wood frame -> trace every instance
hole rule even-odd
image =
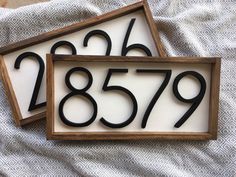
[[[160,57],[162,58],[154,57],[124,57],[114,56],[110,57],[100,56],[90,56],[53,55],[47,54],[47,101],[48,99],[47,108],[47,139],[60,140],[113,140],[136,139],[167,139],[190,140],[204,140],[217,139],[217,130],[218,118],[219,100],[220,74],[220,70],[221,62],[220,58],[206,57]],[[80,133],[76,132],[54,132],[54,63],[63,61],[92,62],[139,62],[146,63],[144,62],[173,63],[203,64],[211,64],[211,79],[210,83],[211,85],[210,92],[209,121],[208,132],[201,133],[177,132],[176,133],[170,132],[171,133],[165,132],[152,132],[148,133],[134,132],[130,133],[118,132],[99,133],[93,132],[84,132]]]
[[[39,119],[44,118],[46,114],[45,112],[37,114],[33,116],[23,119],[21,114],[14,90],[13,89],[7,69],[5,63],[3,59],[5,55],[18,50],[37,44],[59,37],[68,34],[84,29],[88,27],[96,25],[128,14],[139,10],[143,10],[148,24],[158,53],[160,57],[165,57],[166,54],[161,43],[160,37],[155,24],[150,10],[146,0],[144,0],[127,6],[96,17],[90,18],[86,20],[69,26],[39,35],[7,46],[0,48],[0,64],[1,70],[0,70],[2,78],[6,91],[12,110],[16,125],[19,126],[30,123]]]

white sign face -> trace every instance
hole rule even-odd
[[[92,25],[81,30],[31,46],[4,55],[3,58],[12,88],[14,92],[15,96],[21,116],[19,119],[24,119],[31,118],[40,113],[45,112],[46,98],[46,81],[45,74],[46,64],[45,59],[47,53],[64,54],[95,55],[142,56],[152,55],[153,56],[158,56],[157,48],[152,36],[148,23],[143,10],[137,10],[137,11],[112,19],[96,25]]]
[[[200,64],[196,65],[186,64],[175,64],[174,69],[173,66],[162,64],[144,64],[130,63],[126,64],[118,63],[83,63],[79,64],[62,62],[58,62],[55,66],[54,74],[55,94],[55,123],[54,127],[56,132],[87,131],[91,132],[102,131],[155,131],[159,131],[202,132],[208,132],[209,100],[210,87],[208,86],[205,93],[204,98],[201,103],[191,116],[188,121],[179,128],[174,127],[175,124],[188,110],[192,104],[179,101],[174,95],[172,90],[174,79],[181,73],[185,71],[196,71],[203,76],[206,81],[210,86],[210,64]],[[93,79],[93,83],[86,93],[88,93],[96,100],[98,109],[96,119],[91,125],[85,127],[73,128],[64,124],[60,119],[58,113],[58,107],[60,102],[67,94],[71,92],[65,85],[65,77],[67,72],[73,67],[82,67],[87,69],[92,75]],[[130,125],[120,129],[113,129],[103,126],[98,119],[104,117],[110,122],[117,123],[124,122],[130,115],[133,109],[133,105],[131,100],[128,95],[118,90],[104,92],[102,88],[109,69],[128,69],[128,73],[114,73],[109,82],[110,86],[116,85],[124,87],[133,93],[137,101],[138,107],[136,118]],[[78,123],[84,122],[88,120],[93,112],[93,108],[91,103],[78,94],[78,96],[74,96],[65,103],[64,109],[64,113],[70,121]],[[141,128],[142,119],[147,108],[155,94],[162,84],[166,76],[166,73],[137,73],[136,69],[155,70],[171,70],[171,77],[166,87],[151,112],[145,129]],[[196,78],[186,77],[179,82],[178,89],[185,99],[195,98],[199,93],[200,89],[200,84]],[[75,72],[70,79],[71,83],[75,88],[82,89],[87,85],[88,79],[84,72]]]
[[[53,62],[53,71],[48,71],[49,73],[53,72],[53,79],[49,79],[49,92],[53,88],[53,97],[47,109],[54,112],[48,115],[48,119],[51,124],[52,133],[66,135],[71,132],[79,135],[79,133],[112,133],[116,132],[123,133],[180,133],[208,133],[211,113],[211,107],[210,102],[212,85],[211,81],[212,63],[208,63],[200,62],[198,63],[185,62],[172,63],[168,62],[158,62],[157,57],[155,62],[142,62],[137,56],[136,61],[129,62],[123,61],[101,61],[97,62],[88,56],[87,61],[92,60],[92,62],[80,61],[60,61],[60,57]],[[64,56],[64,58],[69,58],[69,56]],[[79,137],[73,139],[81,139]]]

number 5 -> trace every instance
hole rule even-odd
[[[112,75],[112,73],[128,73],[128,69],[109,69],[108,72],[107,76],[103,85],[103,90],[106,91],[116,90],[121,91],[127,94],[131,99],[133,103],[133,111],[131,115],[127,120],[122,123],[118,123],[118,124],[111,123],[107,121],[102,117],[100,120],[104,125],[109,127],[112,128],[122,128],[130,124],[134,119],[137,113],[138,106],[137,103],[135,96],[127,89],[123,87],[119,86],[108,86],[108,83]]]

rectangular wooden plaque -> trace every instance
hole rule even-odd
[[[45,117],[46,93],[46,80],[44,71],[46,67],[46,53],[59,54],[99,55],[118,55],[127,56],[125,55],[139,56],[148,55],[165,57],[165,53],[162,47],[158,33],[149,8],[146,1],[139,2],[122,8],[100,16],[94,17],[85,21],[60,29],[56,30],[4,47],[0,49],[0,61],[1,73],[16,123],[18,125],[23,125],[41,118]]]
[[[115,56],[109,57],[103,56],[47,55],[47,138],[50,139],[73,140],[104,140],[127,139],[143,139],[148,138],[169,139],[208,140],[217,138],[217,127],[219,96],[220,68],[220,58],[188,57],[125,57]]]

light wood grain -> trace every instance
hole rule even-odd
[[[0,68],[2,80],[5,88],[7,96],[8,96],[10,105],[11,106],[14,119],[17,126],[20,126],[21,124],[22,116],[20,112],[19,105],[18,105],[16,97],[11,83],[10,80],[5,63],[4,62],[3,56],[0,55]]]
[[[218,58],[214,64],[212,66],[211,79],[211,93],[210,98],[211,96],[210,103],[210,112],[209,127],[209,131],[212,135],[212,139],[217,139],[217,133],[218,119],[215,119],[215,117],[218,117],[219,101],[220,82],[220,76],[221,64],[221,60]]]
[[[16,0],[18,1],[14,0],[0,0],[0,7],[11,8],[17,8],[23,6],[29,5],[42,2],[46,2],[50,0]]]
[[[54,128],[53,123],[54,125],[54,119],[50,119],[51,116],[54,115],[54,105],[53,107],[54,101],[54,84],[52,84],[52,82],[54,83],[54,75],[53,64],[52,55],[47,54],[47,58],[46,60],[47,64],[46,77],[47,78],[46,80],[47,94],[46,92],[47,102],[47,118],[50,118],[48,119],[47,120],[46,130],[47,132],[47,139],[52,139],[51,134],[51,132],[54,132]]]

